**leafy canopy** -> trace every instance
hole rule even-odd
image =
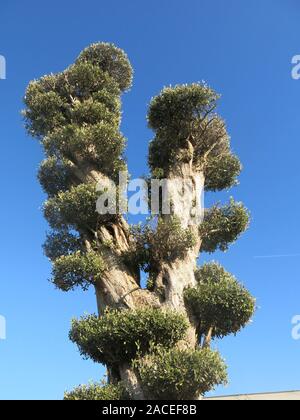
[[[150,144],[149,151],[149,165],[154,175],[160,174],[160,177],[168,176],[171,171],[176,173],[176,169],[181,163],[192,162],[195,169],[202,170],[206,177],[205,186],[206,190],[216,191],[231,187],[237,183],[237,177],[241,170],[241,165],[237,157],[232,154],[230,147],[230,141],[224,121],[214,113],[219,96],[205,84],[198,83],[189,85],[179,85],[172,88],[166,88],[157,96],[151,102],[148,115],[149,126],[155,131],[155,137]]]
[[[112,44],[106,43],[96,43],[85,49],[80,55],[77,62],[87,62],[99,67],[101,69],[109,74],[112,79],[116,81],[121,91],[127,90],[131,87],[132,81],[132,75],[133,71],[127,56],[123,50],[116,47]]]
[[[156,224],[137,225],[132,227],[131,231],[133,236],[133,240],[130,251],[125,254],[125,259],[130,261],[146,272],[156,273],[163,262],[172,263],[177,259],[184,258],[189,250],[195,245],[195,236],[189,227],[186,229],[182,228],[181,223],[178,217],[172,216],[167,220],[159,216]]]
[[[199,228],[200,235],[202,239],[201,251],[204,252],[212,253],[218,250],[227,251],[230,244],[234,243],[244,231],[246,231],[249,225],[249,212],[241,202],[235,202],[232,198],[229,203],[221,208],[218,204],[205,212],[204,220]]]
[[[103,174],[113,177],[117,171],[125,166],[123,155],[126,141],[120,132],[121,112],[121,106],[120,97],[122,92],[131,86],[132,76],[132,69],[126,54],[112,44],[101,43],[92,45],[81,53],[75,63],[62,72],[43,77],[30,83],[24,99],[26,107],[24,115],[27,130],[29,134],[41,140],[48,158],[55,156],[60,163],[66,159],[76,165],[86,159],[100,169]]]
[[[80,237],[77,233],[70,231],[67,229],[63,229],[58,231],[53,231],[47,234],[47,237],[44,246],[43,246],[45,254],[51,261],[53,261],[60,257],[69,255],[75,253],[79,251],[83,251],[82,241]]]
[[[82,385],[76,388],[70,392],[65,392],[64,400],[69,401],[89,401],[94,400],[98,401],[103,400],[107,401],[120,400],[128,400],[129,397],[123,385],[120,383],[116,385],[112,384],[103,385],[95,383],[91,383],[90,385]]]
[[[79,251],[76,253],[60,257],[54,260],[52,274],[52,281],[55,285],[55,286],[63,291],[68,291],[80,286],[83,290],[87,290],[90,285],[95,283],[101,276],[105,268],[105,263],[100,255],[93,251],[89,252],[85,254]]]
[[[232,275],[226,272],[219,264],[211,263],[205,265],[196,271],[197,288],[190,288],[185,291],[185,302],[198,322],[200,335],[207,334],[212,327],[212,337],[221,338],[230,334],[235,334],[243,328],[249,322],[255,311],[255,300],[251,295]]]
[[[96,185],[92,184],[81,184],[75,187],[71,187],[68,191],[59,193],[54,197],[49,199],[44,206],[44,213],[45,217],[53,229],[59,229],[69,227],[79,230],[96,230],[97,224],[100,220],[100,216],[96,211],[96,204],[99,194],[96,190]]]
[[[151,343],[160,344],[168,348],[173,346],[180,340],[184,338],[188,325],[185,316],[175,312],[156,309],[144,309],[133,310],[110,310],[105,315],[100,318],[96,316],[88,316],[84,317],[79,320],[73,320],[70,335],[71,341],[77,344],[82,355],[86,357],[90,357],[93,361],[110,365],[118,364],[132,361],[136,356],[138,352],[144,354],[149,350]]]
[[[40,166],[38,173],[38,178],[43,189],[46,194],[50,197],[56,196],[59,192],[63,192],[67,191],[70,186],[74,181],[73,170],[72,172],[73,167],[72,163],[66,159],[59,159],[54,156],[51,156],[43,161]]]
[[[217,385],[226,384],[227,380],[226,366],[218,353],[208,349],[194,350],[190,349],[186,350],[181,350],[177,348],[167,349],[159,346],[143,358],[136,359],[134,362],[134,368],[138,371],[145,393],[155,399],[162,400],[193,400],[211,390]]]

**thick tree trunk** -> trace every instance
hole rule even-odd
[[[135,400],[145,400],[145,395],[141,386],[139,379],[133,369],[128,365],[121,365],[119,371],[120,369],[120,376],[125,385],[127,390],[128,390],[131,397]]]
[[[122,256],[122,252],[128,251],[129,247],[128,228],[124,219],[120,217],[119,222],[111,226],[109,230],[103,227],[97,233],[100,243],[113,243],[113,248],[103,246],[101,252],[106,266],[105,270],[100,279],[96,284],[96,291],[99,313],[103,313],[106,307],[117,308],[122,308],[133,309],[144,306],[159,306],[158,298],[151,292],[140,287],[140,282],[139,273],[135,272],[134,268],[128,267],[123,260]]]
[[[129,230],[126,222],[122,217],[108,228],[104,227],[100,228],[96,235],[100,243],[113,243],[112,248],[104,246],[101,252],[106,264],[105,272],[95,286],[99,315],[102,315],[106,307],[114,308],[135,309],[146,306],[165,308],[171,308],[188,316],[190,320],[190,326],[187,332],[186,339],[179,343],[180,348],[195,348],[197,344],[196,324],[187,312],[184,302],[183,293],[186,288],[195,286],[196,282],[195,277],[196,261],[199,254],[201,242],[198,231],[199,218],[203,211],[200,198],[204,187],[204,174],[194,171],[192,162],[180,165],[169,177],[167,187],[168,198],[172,203],[180,204],[179,211],[166,215],[162,215],[166,222],[175,214],[180,220],[183,229],[190,228],[195,237],[195,245],[193,249],[189,250],[185,258],[170,262],[162,261],[155,283],[155,288],[153,292],[141,288],[139,282],[139,274],[125,264],[121,256],[123,252],[128,250],[130,245]],[[133,369],[128,365],[120,365],[118,377],[123,380],[133,399],[140,400],[145,398],[139,379]],[[92,168],[83,168],[77,175],[82,182],[93,181],[99,182],[106,178]],[[182,192],[178,183],[185,182],[185,192]],[[111,373],[111,380],[117,379]],[[192,202],[195,206],[191,212]],[[163,297],[160,296],[163,289]]]
[[[161,296],[161,290],[165,291],[160,299],[161,303],[161,308],[171,308],[188,316],[190,321],[190,326],[187,332],[185,340],[177,344],[182,348],[195,348],[197,344],[197,325],[194,320],[188,313],[184,303],[183,293],[186,288],[195,286],[196,282],[195,275],[196,263],[201,244],[201,240],[198,230],[198,223],[195,223],[195,218],[190,216],[190,206],[184,206],[185,210],[178,214],[176,214],[180,219],[182,227],[191,229],[195,237],[195,247],[189,251],[184,259],[179,259],[173,262],[163,262],[161,266],[155,282],[155,293]],[[204,178],[202,173],[195,173],[191,164],[186,164],[181,167],[180,175],[193,186],[185,194],[184,199],[191,203],[196,202],[198,206],[196,211],[199,212],[196,216],[203,214],[203,209],[199,208],[201,201],[199,196],[202,192],[204,187]],[[128,366],[119,368],[121,377],[124,380],[134,399],[144,399],[144,395],[138,378],[133,370]],[[171,182],[169,191],[171,200],[178,200],[178,190],[176,190],[176,177],[174,177],[175,183]],[[140,305],[132,295],[134,304]],[[164,215],[165,220],[170,219],[170,215]]]

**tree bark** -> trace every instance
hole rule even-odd
[[[96,296],[99,315],[100,317],[107,307],[111,308],[136,309],[144,306],[171,309],[184,314],[189,318],[190,323],[185,340],[181,341],[178,345],[181,348],[195,348],[197,344],[197,324],[188,313],[184,303],[183,293],[186,288],[195,286],[196,282],[195,275],[196,263],[201,244],[201,239],[199,235],[197,219],[199,210],[203,211],[200,205],[199,196],[202,192],[204,187],[204,177],[202,173],[194,171],[192,161],[175,168],[173,173],[169,175],[167,193],[171,201],[177,203],[181,200],[185,204],[185,200],[189,203],[196,202],[196,214],[192,215],[190,205],[183,206],[183,210],[175,214],[180,220],[183,229],[190,228],[195,237],[195,246],[188,251],[185,258],[174,261],[164,261],[158,269],[158,273],[155,282],[155,287],[153,292],[141,288],[139,274],[125,264],[121,256],[122,253],[128,251],[130,245],[129,228],[123,217],[118,217],[117,221],[108,227],[101,227],[95,234],[100,244],[111,243],[113,247],[105,246],[101,247],[101,254],[107,266],[101,278],[95,285]],[[146,398],[136,372],[128,365],[119,365],[119,376],[124,382],[130,393],[132,399],[139,400]],[[76,176],[83,182],[101,182],[105,177],[93,168],[85,166],[76,171]],[[176,183],[178,179],[189,182],[190,187],[182,198]],[[161,216],[168,222],[175,213]],[[160,296],[163,289],[163,297]]]
[[[190,320],[190,326],[188,329],[185,340],[183,340],[177,345],[181,348],[196,348],[198,343],[197,332],[197,323],[188,312],[185,306],[183,294],[185,289],[196,285],[195,272],[196,266],[201,244],[201,239],[199,234],[198,225],[194,223],[193,218],[190,213],[190,208],[187,206],[186,210],[177,215],[181,222],[182,227],[191,229],[195,237],[195,247],[189,251],[184,259],[178,259],[173,262],[164,262],[162,263],[155,281],[155,289],[154,293],[161,296],[161,290],[165,291],[160,299],[161,303],[161,308],[170,308],[178,312],[185,314]],[[190,180],[193,186],[189,192],[190,196],[186,197],[191,203],[195,199],[199,206],[199,197],[196,196],[203,191],[204,185],[204,177],[202,173],[194,172],[192,164],[186,164],[181,166],[179,174],[185,180]],[[127,366],[125,371],[123,367],[120,370],[121,376],[125,381],[128,387],[131,391],[134,399],[143,399],[144,395],[141,390],[138,378],[133,370]],[[170,199],[177,199],[177,193],[174,189],[174,184],[171,182]],[[165,220],[170,220],[170,215],[164,215]],[[176,181],[177,177],[174,175],[169,178]]]

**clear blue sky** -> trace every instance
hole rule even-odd
[[[128,53],[135,69],[134,88],[124,98],[123,130],[129,140],[128,157],[131,173],[138,176],[147,172],[146,161],[147,145],[152,133],[147,129],[145,117],[149,100],[165,85],[205,80],[223,95],[220,110],[228,125],[234,150],[239,154],[245,167],[239,187],[229,193],[207,197],[209,202],[231,195],[245,202],[252,212],[252,228],[225,254],[214,256],[241,279],[258,299],[259,308],[253,324],[241,334],[216,344],[230,365],[230,387],[218,389],[216,394],[223,394],[300,389],[300,343],[291,339],[291,318],[300,312],[300,256],[259,259],[253,257],[261,255],[300,254],[299,234],[300,228],[299,160],[300,150],[300,82],[291,78],[291,57],[300,53],[300,5],[298,0],[186,0],[153,0],[149,2],[142,0],[86,0],[82,2],[54,0],[50,2],[5,0],[1,2],[0,29],[0,53],[7,58],[7,80],[0,82],[0,188],[1,192],[0,221],[1,228],[0,313],[7,318],[7,341],[0,341],[0,399],[60,399],[65,389],[100,378],[104,372],[100,367],[82,359],[67,337],[71,318],[96,309],[93,292],[64,294],[55,290],[48,281],[50,266],[41,249],[47,227],[40,210],[44,197],[35,177],[38,164],[42,157],[38,144],[25,135],[20,114],[23,93],[29,81],[47,73],[62,70],[73,61],[82,48],[96,41],[114,42]]]

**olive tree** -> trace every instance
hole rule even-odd
[[[132,68],[126,54],[112,44],[98,43],[86,48],[69,68],[57,74],[51,74],[31,82],[26,90],[24,117],[28,133],[40,141],[45,152],[45,158],[39,169],[38,178],[48,198],[44,206],[44,214],[51,228],[44,246],[45,253],[53,264],[52,283],[64,292],[80,287],[84,290],[94,287],[99,312],[72,322],[70,338],[78,347],[82,355],[107,366],[108,383],[81,386],[65,395],[65,399],[196,399],[227,380],[226,367],[219,353],[211,349],[211,340],[236,333],[249,322],[255,309],[255,301],[246,289],[217,263],[196,267],[200,252],[225,251],[248,228],[249,214],[242,204],[232,200],[224,206],[218,204],[205,211],[203,220],[196,224],[189,208],[178,214],[166,214],[160,209],[154,222],[131,227],[120,210],[113,214],[99,214],[96,210],[96,203],[99,196],[99,185],[107,185],[107,180],[117,181],[119,172],[127,170],[124,155],[126,140],[120,130],[121,116],[121,96],[132,87]],[[149,158],[150,178],[173,180],[180,179],[192,181],[188,199],[197,203],[199,188],[203,187],[207,191],[220,191],[236,185],[241,166],[239,159],[232,153],[225,123],[216,113],[219,96],[203,82],[166,88],[150,102],[147,122],[155,134],[149,146]],[[148,274],[147,288],[141,285],[141,271]]]

